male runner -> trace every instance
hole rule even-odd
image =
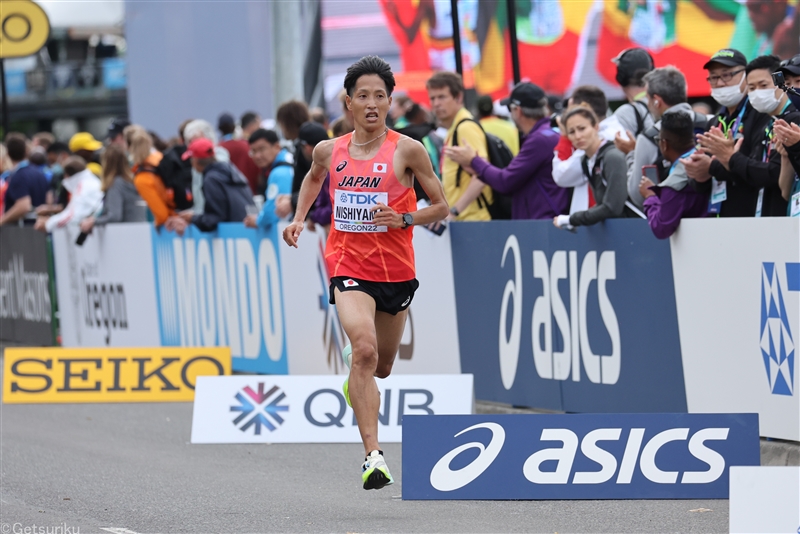
[[[303,181],[293,222],[284,230],[283,237],[288,245],[296,247],[307,212],[318,195],[326,176],[330,171],[330,195],[334,211],[331,232],[327,240],[325,256],[330,277],[330,302],[336,305],[340,321],[351,343],[344,351],[343,358],[350,368],[350,375],[344,385],[345,394],[355,413],[366,454],[362,473],[363,489],[379,489],[393,481],[377,439],[380,398],[374,377],[385,378],[390,374],[400,344],[409,305],[417,288],[411,225],[425,225],[443,220],[449,212],[441,184],[434,173],[427,152],[422,144],[387,128],[385,121],[391,104],[395,81],[389,64],[375,56],[367,56],[349,67],[344,82],[347,109],[353,112],[355,131],[339,138],[319,143],[314,149],[312,167]],[[431,206],[417,210],[413,182],[415,176],[431,200]]]

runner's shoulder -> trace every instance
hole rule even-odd
[[[399,138],[397,142],[397,151],[402,157],[411,158],[421,155],[425,155],[427,158],[427,152],[424,146],[421,142],[399,133]]]
[[[328,166],[332,155],[336,139],[331,139],[329,140],[321,141],[314,147],[313,154],[313,161],[319,165]]]

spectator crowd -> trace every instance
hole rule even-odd
[[[800,216],[800,92],[800,55],[784,61],[770,54],[749,59],[736,49],[721,49],[705,63],[710,94],[718,107],[715,113],[705,102],[689,103],[685,75],[676,66],[656,66],[647,50],[632,48],[616,56],[616,80],[627,99],[611,113],[607,97],[600,88],[584,84],[565,97],[548,95],[534,83],[519,82],[502,101],[478,96],[473,114],[465,104],[466,92],[459,74],[444,71],[433,74],[427,82],[428,102],[415,102],[403,94],[395,94],[387,120],[389,126],[423,144],[443,187],[450,209],[449,221],[488,221],[494,219],[542,219],[568,230],[614,218],[645,218],[659,240],[673,235],[683,218]],[[278,106],[274,122],[250,111],[237,118],[222,112],[215,127],[203,118],[183,121],[176,137],[166,142],[145,127],[121,118],[111,121],[104,142],[83,131],[62,142],[46,131],[29,137],[11,131],[0,145],[0,224],[27,224],[46,232],[72,224],[86,234],[107,223],[152,221],[155,225],[182,234],[190,224],[203,231],[214,231],[221,222],[236,222],[265,230],[294,213],[302,180],[310,168],[315,145],[353,131],[353,118],[341,93],[342,115],[331,122],[323,110],[293,99]],[[309,225],[331,225],[331,207],[327,185],[306,217]],[[417,188],[418,199],[426,196]]]

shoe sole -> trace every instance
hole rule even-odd
[[[365,490],[376,489],[381,489],[386,486],[393,484],[393,480],[388,477],[384,472],[378,469],[374,469],[367,477],[364,481],[363,487]]]
[[[353,407],[352,406],[349,395],[349,375],[348,377],[343,384],[342,388],[346,402],[349,407]]]

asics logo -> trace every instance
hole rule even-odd
[[[346,159],[345,161],[342,161],[336,168],[336,172],[340,172],[346,167],[347,163]]]
[[[405,307],[410,303],[411,297],[409,296],[401,305],[401,307]]]
[[[439,491],[453,491],[463,487],[472,482],[486,470],[494,461],[500,452],[505,441],[505,432],[502,426],[495,423],[488,422],[474,425],[459,432],[453,437],[457,437],[465,433],[476,429],[483,428],[490,430],[493,436],[487,447],[481,442],[470,442],[459,446],[449,452],[439,460],[433,468],[430,475],[430,484]],[[476,459],[465,467],[454,471],[450,469],[450,464],[459,454],[470,449],[478,449],[480,453]]]

